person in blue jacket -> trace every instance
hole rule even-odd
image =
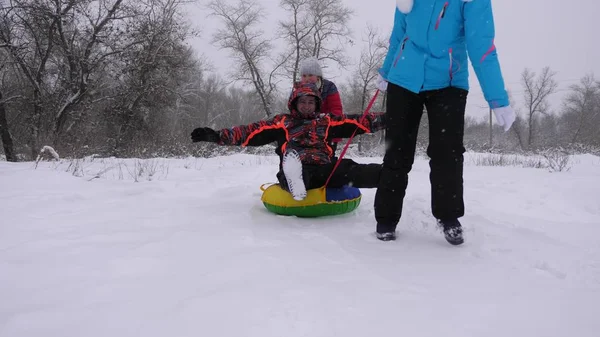
[[[408,174],[412,167],[414,160],[418,129],[424,106],[427,112],[429,123],[429,141],[427,153],[430,159],[431,204],[432,212],[449,243],[456,245],[464,243],[462,227],[458,219],[464,215],[463,187],[464,119],[469,86],[467,56],[470,60],[486,99],[498,122],[507,131],[515,120],[515,114],[509,103],[494,41],[495,31],[491,0],[397,0],[393,29],[389,42],[389,50],[382,66],[379,70],[378,87],[382,92],[387,90],[386,117],[386,148],[380,180],[375,198],[376,236],[383,241],[395,240],[396,236],[396,227],[401,217],[403,201],[408,181]]]

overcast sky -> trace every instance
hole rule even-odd
[[[551,3],[547,0],[493,0],[496,28],[496,44],[506,84],[513,94],[515,100],[514,104],[519,109],[522,90],[520,83],[520,75],[524,68],[528,67],[537,72],[547,65],[557,72],[556,78],[559,83],[559,92],[555,94],[552,101],[554,110],[559,108],[560,99],[570,85],[578,82],[579,78],[591,71],[600,79],[600,23],[595,23],[600,13],[600,0],[574,0]],[[345,5],[355,11],[351,24],[355,46],[347,48],[348,56],[356,62],[363,46],[361,40],[367,24],[377,27],[387,41],[392,28],[395,5],[395,0],[344,0]],[[227,53],[210,44],[211,34],[220,23],[214,19],[207,17],[208,12],[202,6],[208,1],[200,0],[200,3],[189,11],[192,23],[201,29],[202,33],[200,38],[193,41],[194,48],[209,59],[223,76],[233,64]],[[478,82],[471,68],[470,84],[471,88],[469,96],[467,113],[472,116],[480,117],[488,113]],[[279,0],[257,0],[265,8],[267,19],[262,28],[269,36],[276,27],[276,22],[284,14],[279,8]],[[327,68],[324,75],[340,84],[344,83],[349,75],[348,71],[341,69]]]

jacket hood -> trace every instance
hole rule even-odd
[[[321,103],[321,98],[318,90],[315,84],[309,83],[302,83],[295,87],[293,92],[288,102],[288,108],[292,116],[296,118],[309,119],[315,118],[320,113]],[[316,98],[316,107],[314,112],[310,114],[303,114],[297,110],[296,103],[299,98],[304,96],[312,96]]]

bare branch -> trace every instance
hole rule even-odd
[[[18,99],[22,99],[25,98],[24,96],[20,95],[14,95],[9,97],[0,99],[0,104],[8,104],[10,101]]]
[[[555,74],[549,67],[545,67],[540,75],[536,79],[536,74],[527,69],[524,70],[521,77],[524,90],[525,106],[527,110],[528,134],[528,147],[531,147],[534,143],[534,134],[535,118],[537,114],[544,114],[547,112],[549,105],[547,101],[550,95],[556,91],[558,84],[554,78]]]
[[[283,57],[294,55],[286,65],[293,81],[297,81],[297,75],[300,60],[313,55],[320,60],[329,60],[343,67],[347,66],[347,60],[344,53],[344,47],[351,42],[350,37],[349,21],[353,12],[344,6],[342,0],[282,0],[281,5],[288,14],[288,20],[279,22],[279,36],[287,42],[290,48],[281,53]]]
[[[270,40],[266,37],[262,31],[255,28],[263,17],[264,9],[252,0],[239,0],[236,5],[230,6],[221,0],[216,0],[209,3],[208,7],[211,11],[211,15],[219,17],[225,26],[217,30],[213,37],[213,42],[224,49],[229,49],[234,57],[239,60],[237,79],[249,78],[260,98],[267,116],[271,115],[272,92],[275,85],[264,82],[262,61],[266,58],[272,47]]]

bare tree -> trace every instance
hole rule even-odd
[[[136,10],[136,19],[128,26],[124,44],[131,46],[119,54],[116,59],[119,66],[114,79],[118,84],[111,105],[107,107],[107,115],[112,116],[109,125],[109,136],[113,154],[120,154],[126,149],[154,142],[158,143],[174,131],[172,127],[181,111],[175,113],[173,109],[176,105],[180,108],[191,97],[197,94],[194,84],[196,74],[203,71],[203,61],[194,59],[191,48],[182,42],[194,33],[184,21],[183,0],[150,0]]]
[[[528,147],[531,148],[534,143],[535,127],[535,119],[538,114],[546,114],[549,108],[548,97],[556,91],[558,85],[554,78],[555,74],[549,67],[545,67],[537,78],[535,73],[526,68],[522,73],[521,78],[524,91],[524,102],[525,106],[528,130]]]
[[[65,12],[64,17],[56,21],[56,42],[61,54],[61,66],[64,70],[62,79],[64,82],[62,96],[54,116],[53,131],[56,139],[67,121],[70,111],[81,102],[87,94],[90,82],[96,71],[102,71],[108,58],[112,55],[122,52],[121,46],[115,48],[119,40],[119,33],[118,24],[124,20],[134,15],[124,3],[124,0],[101,0],[95,3],[79,0],[69,0],[74,9],[64,8],[60,1],[54,2],[54,12]]]
[[[0,5],[0,47],[4,47],[12,61],[17,64],[30,85],[32,111],[29,119],[30,131],[30,149],[33,159],[37,155],[39,135],[44,108],[48,108],[50,104],[44,101],[44,96],[48,96],[48,89],[45,84],[48,63],[55,46],[54,39],[58,24],[74,6],[77,0],[71,0],[65,3],[61,2],[39,1],[33,2],[22,0],[10,0]]]
[[[563,118],[568,126],[569,130],[567,130],[571,135],[569,140],[572,144],[582,142],[589,143],[596,133],[598,133],[600,118],[600,85],[595,79],[593,74],[588,74],[581,79],[579,84],[570,85],[570,92],[563,101],[563,110],[564,116]]]
[[[7,162],[8,161],[17,162],[16,154],[14,150],[14,145],[7,118],[6,103],[18,96],[8,97],[3,97],[3,89],[5,86],[5,76],[7,72],[6,69],[7,58],[5,54],[0,50],[0,121],[0,139],[2,143]]]
[[[537,123],[539,126],[539,130],[537,133],[539,137],[536,142],[536,147],[539,149],[544,149],[555,148],[559,146],[561,142],[561,137],[559,129],[559,124],[560,122],[556,115],[552,114],[543,114],[539,119]]]
[[[289,20],[279,22],[280,31],[279,35],[288,46],[287,50],[283,52],[281,59],[286,63],[292,63],[287,67],[291,70],[292,76],[292,83],[298,82],[298,72],[300,60],[308,55],[307,51],[301,48],[305,39],[309,38],[315,28],[316,20],[309,18],[309,8],[314,0],[281,0],[280,5],[288,14]]]
[[[348,62],[344,51],[346,44],[352,43],[349,22],[353,12],[343,4],[342,0],[281,0],[280,5],[288,14],[288,19],[280,22],[280,37],[290,46],[284,52],[281,58],[282,62],[286,62],[292,76],[292,81],[297,81],[300,59],[313,56],[321,60],[329,60],[343,67],[347,66]]]
[[[9,71],[11,82],[19,84],[18,92],[23,98],[15,101],[15,110],[20,110],[9,123],[20,129],[26,124],[29,128],[29,146],[33,157],[37,154],[39,142],[51,141],[62,146],[57,148],[61,153],[69,153],[113,139],[126,139],[118,135],[136,135],[143,129],[145,139],[158,141],[159,137],[148,137],[147,134],[173,136],[176,127],[189,107],[185,101],[195,94],[192,77],[199,66],[191,48],[184,42],[192,33],[185,19],[183,6],[188,0],[148,0],[143,2],[132,0],[34,0],[8,0],[0,3],[0,49],[8,55],[12,65]],[[119,124],[119,131],[110,130],[115,124]],[[1,93],[8,96],[4,86]],[[177,118],[166,118],[171,113]]]
[[[381,64],[387,51],[387,47],[385,42],[378,34],[377,30],[373,27],[369,25],[366,29],[364,41],[366,45],[361,52],[359,63],[353,74],[351,82],[348,91],[350,97],[345,105],[349,111],[353,111],[357,113],[362,113],[366,108],[369,100],[374,92],[373,80],[377,77],[379,65]],[[358,137],[358,145],[359,151],[363,151],[363,139],[368,138],[375,138],[371,135],[362,135]],[[382,139],[378,139],[376,143],[380,143]]]
[[[2,92],[0,88],[0,134],[6,159],[8,161],[17,162],[15,151],[14,153],[14,147],[7,120],[6,115],[5,102],[3,98]]]
[[[67,131],[79,120],[87,109],[77,108],[95,87],[94,76],[102,73],[111,61],[110,57],[123,51],[123,33],[120,28],[128,18],[133,17],[129,0],[100,0],[96,1],[76,0],[59,1],[47,0],[32,1],[20,0],[9,0],[9,6],[0,8],[0,45],[6,48],[13,62],[19,65],[20,70],[29,83],[31,108],[29,120],[31,131],[30,149],[34,157],[38,150],[37,144],[40,139],[40,132],[44,132],[43,137],[56,144],[60,140],[59,136],[70,117],[72,119]]]
[[[512,132],[514,133],[517,140],[520,148],[523,150],[527,148],[527,141],[523,138],[526,133],[527,125],[527,121],[526,121],[517,113],[516,119],[515,120],[511,128]]]
[[[225,0],[214,0],[208,4],[211,14],[221,19],[224,26],[216,31],[213,37],[213,42],[222,48],[230,50],[238,69],[234,79],[251,82],[262,103],[265,112],[268,117],[272,114],[272,99],[276,90],[275,75],[277,67],[270,72],[266,72],[264,63],[266,58],[272,51],[272,46],[270,38],[266,36],[262,30],[256,28],[263,18],[264,9],[253,0],[240,0],[234,5],[227,4]]]
[[[359,79],[361,83],[361,110],[365,109],[369,96],[369,92],[373,85],[373,80],[377,77],[379,65],[381,64],[387,52],[386,42],[379,36],[377,31],[373,26],[367,26],[365,42],[366,42],[366,47],[361,52],[360,60],[358,66],[355,77]]]
[[[221,79],[214,74],[203,81],[201,88],[198,93],[198,98],[197,107],[198,112],[195,116],[198,125],[211,126],[214,121],[220,117],[223,113],[222,109],[219,105],[221,96],[224,95],[226,87]]]
[[[344,48],[346,43],[353,43],[349,37],[351,33],[349,26],[349,22],[353,11],[345,6],[342,0],[313,0],[313,4],[310,8],[311,14],[314,18],[315,22],[315,28],[313,32],[312,37],[306,44],[306,48],[311,51],[310,55],[314,56],[321,60],[331,60],[343,67],[348,63],[344,53]],[[340,43],[333,43],[336,39]]]

